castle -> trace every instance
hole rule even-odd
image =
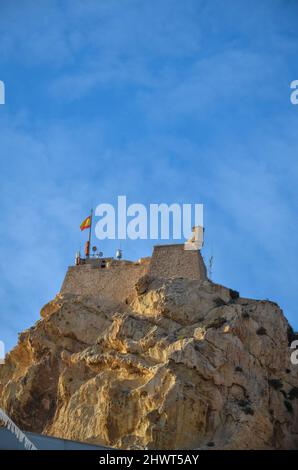
[[[119,260],[111,258],[90,258],[83,260],[83,264],[79,264],[68,268],[61,290],[61,294],[70,294],[96,297],[99,303],[110,304],[114,306],[121,304],[128,298],[133,291],[135,285],[140,278],[146,274],[153,278],[184,278],[192,280],[207,280],[206,268],[199,249],[187,249],[184,244],[171,244],[167,245],[155,245],[152,257],[142,258],[136,262],[124,260]]]

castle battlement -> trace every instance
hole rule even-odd
[[[207,277],[206,268],[203,259],[199,250],[184,250],[184,244],[170,244],[168,245],[158,245],[154,246],[153,254],[150,262],[149,273],[152,277],[171,278],[177,278],[179,277],[194,280],[205,280]]]
[[[86,260],[81,264],[69,267],[64,280],[61,290],[61,294],[70,294],[96,297],[99,302],[109,303],[114,305],[123,303],[134,292],[134,287],[138,280],[146,274],[153,278],[184,278],[194,280],[203,280],[207,279],[206,268],[203,259],[199,250],[184,250],[184,244],[173,244],[169,245],[160,245],[154,246],[152,257],[142,258],[135,262],[127,260],[116,260],[112,258],[90,258]]]

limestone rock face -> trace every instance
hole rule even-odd
[[[239,298],[236,292],[207,281],[153,278],[147,275],[138,281],[134,292],[116,312],[99,304],[96,298],[67,294],[59,295],[42,309],[40,322],[20,335],[18,344],[7,356],[5,365],[0,366],[0,405],[21,428],[54,436],[123,448],[187,449],[196,448],[237,449],[298,448],[298,367],[291,364],[289,343],[291,330],[278,305],[268,301],[259,301]]]

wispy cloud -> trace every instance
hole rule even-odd
[[[297,109],[289,103],[289,83],[297,77],[297,3],[274,0],[249,3],[241,0],[213,1],[171,1],[110,0],[106,2],[71,0],[37,2],[25,0],[21,2],[2,2],[0,8],[0,31],[1,79],[5,79],[7,96],[6,105],[0,108],[1,236],[1,334],[10,348],[15,343],[17,332],[31,325],[38,317],[39,307],[57,292],[68,264],[73,263],[73,255],[85,238],[77,229],[88,208],[102,202],[115,202],[118,194],[127,194],[129,202],[203,202],[205,206],[206,240],[205,255],[215,254],[214,278],[218,281],[239,289],[243,295],[271,297],[280,302],[293,324],[297,327],[296,301],[297,251],[295,211],[297,204]],[[151,242],[124,242],[124,256],[135,258],[150,254]],[[105,253],[113,253],[117,246],[116,242],[106,242],[100,246]]]

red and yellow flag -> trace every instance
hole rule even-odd
[[[80,227],[81,231],[82,231],[91,227],[91,217],[90,215],[81,223]]]

